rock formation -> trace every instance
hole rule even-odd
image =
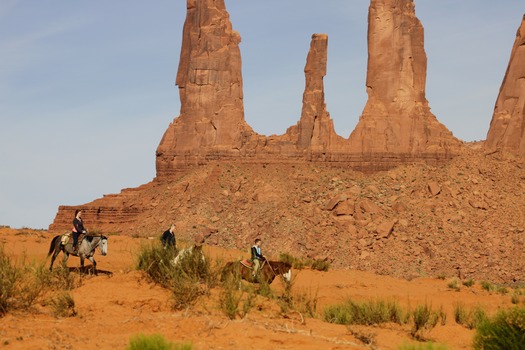
[[[517,32],[516,37],[511,53],[509,64],[499,92],[490,126],[484,148],[490,152],[501,150],[518,155],[525,155],[525,14]]]
[[[303,101],[301,117],[297,125],[289,128],[286,133],[296,145],[298,149],[310,152],[315,160],[319,155],[327,153],[337,145],[341,145],[345,140],[336,134],[332,121],[326,107],[324,96],[324,84],[323,79],[326,75],[327,67],[327,58],[328,36],[325,34],[313,34],[311,43],[304,72],[305,72],[305,90],[303,96]]]
[[[156,164],[158,177],[169,176],[189,166],[199,164],[206,161],[205,159],[234,155],[240,152],[244,138],[253,132],[245,122],[244,117],[240,46],[241,37],[233,29],[223,0],[187,0],[187,16],[184,24],[182,45],[176,84],[179,88],[181,105],[180,116],[170,124],[158,147]]]
[[[348,140],[336,134],[325,103],[323,78],[327,73],[327,34],[313,34],[305,68],[305,85],[301,117],[297,124],[290,127],[284,135],[267,137],[254,132],[244,118],[240,47],[240,36],[233,29],[223,0],[188,0],[179,67],[176,82],[179,89],[181,104],[180,114],[168,127],[157,149],[156,158],[157,173],[155,180],[135,190],[129,189],[84,205],[85,217],[101,229],[111,232],[131,232],[142,222],[161,224],[168,219],[151,220],[159,200],[156,188],[166,186],[164,192],[175,196],[184,195],[185,190],[173,191],[172,183],[196,167],[215,161],[257,164],[315,162],[326,165],[366,171],[385,170],[401,164],[422,160],[434,165],[449,160],[459,149],[460,142],[431,114],[425,95],[426,58],[423,46],[423,28],[416,17],[413,0],[372,0],[369,11],[369,64],[367,82],[369,98],[357,127]],[[50,231],[69,229],[74,207],[61,206]],[[168,208],[168,214],[176,209]],[[162,200],[173,201],[167,197]]]
[[[413,0],[372,0],[369,10],[368,26],[368,65],[366,85],[368,96],[368,100],[358,123],[350,138],[350,149],[366,158],[376,159],[379,163],[382,157],[400,157],[408,160],[416,158],[447,159],[457,153],[460,143],[436,118],[431,112],[425,96],[426,72],[427,60],[424,48],[424,30],[419,20],[415,15],[415,6]]]

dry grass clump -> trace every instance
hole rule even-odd
[[[431,306],[427,304],[417,306],[412,310],[404,310],[396,301],[388,300],[370,300],[362,302],[356,302],[350,299],[344,303],[330,306],[324,310],[323,319],[328,322],[349,325],[366,325],[364,326],[378,325],[386,323],[396,323],[402,325],[408,324],[410,321],[412,325],[410,333],[415,339],[424,339],[423,332],[434,328],[440,320],[443,326],[446,322],[446,316],[442,308],[437,311],[433,310]]]
[[[25,257],[16,265],[5,252],[2,246],[0,246],[0,316],[1,316],[12,310],[26,310],[30,309],[40,300],[44,300],[48,294],[52,294],[58,291],[70,290],[80,285],[82,280],[77,280],[66,266],[50,271],[45,267],[45,263],[26,262]]]
[[[218,282],[218,263],[213,268],[210,263],[210,259],[199,249],[195,249],[188,253],[180,257],[179,261],[175,264],[174,260],[178,252],[172,249],[167,249],[158,242],[147,245],[143,245],[138,252],[136,267],[139,270],[143,271],[149,280],[160,285],[165,288],[171,289],[173,302],[172,305],[173,309],[178,310],[186,308],[194,305],[198,298],[208,292],[211,287],[215,286]]]
[[[456,323],[464,326],[470,329],[474,329],[475,328],[482,323],[487,320],[487,315],[485,311],[479,306],[477,306],[469,310],[461,303],[457,302],[454,307],[454,318]]]
[[[163,335],[157,334],[146,335],[142,334],[139,334],[131,337],[129,345],[126,348],[126,350],[192,350],[194,345],[186,343],[180,344],[171,342],[165,339]]]
[[[331,262],[326,259],[307,259],[299,258],[295,257],[288,253],[280,253],[279,258],[280,261],[289,263],[294,269],[300,270],[308,267],[313,270],[324,271],[328,271],[331,266]]]

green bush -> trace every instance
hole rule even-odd
[[[324,320],[328,322],[347,325],[355,324],[360,325],[371,325],[389,322],[393,322],[401,324],[408,319],[405,314],[395,301],[390,301],[386,302],[381,300],[371,300],[363,302],[354,302],[353,300],[349,300],[343,304],[333,305],[328,307],[324,310],[323,315]]]
[[[468,321],[468,313],[464,305],[463,304],[458,302],[454,306],[454,318],[456,323],[462,325],[467,325]]]
[[[469,279],[465,281],[463,281],[463,285],[467,287],[472,287],[475,283],[473,279]]]
[[[5,254],[3,246],[0,246],[0,316],[6,314],[10,309],[14,307],[15,298],[18,294],[17,286],[22,277],[20,270],[15,267],[11,262],[10,258]]]
[[[486,312],[479,306],[477,306],[470,310],[467,310],[463,304],[457,303],[454,308],[454,312],[455,318],[456,323],[464,326],[470,329],[473,329],[486,320],[487,318]]]
[[[420,344],[422,343],[414,344],[404,344],[397,349],[399,350],[447,350],[447,346],[440,344],[435,344],[431,342],[427,342],[429,343]]]
[[[492,319],[488,319],[478,325],[474,339],[473,345],[474,349],[492,350],[501,349],[511,350],[524,349],[525,339],[525,309],[521,308],[512,308],[514,309],[500,311]]]
[[[52,287],[51,278],[51,272],[41,263],[21,264],[17,266],[11,262],[11,260],[5,253],[2,246],[0,246],[0,317],[10,310],[17,309],[21,309],[25,310],[31,307]]]
[[[496,286],[495,285],[491,283],[486,281],[482,281],[481,284],[482,289],[491,292],[496,290]]]
[[[279,258],[280,261],[289,263],[292,267],[292,268],[300,270],[304,268],[310,264],[310,262],[306,260],[298,258],[295,257],[287,253],[280,253]]]
[[[141,246],[137,258],[136,269],[144,271],[149,280],[164,287],[169,287],[173,278],[173,267],[172,262],[176,255],[176,251],[172,249],[166,249],[158,242],[153,243],[153,244]]]
[[[420,332],[424,329],[429,329],[434,328],[437,324],[439,320],[439,316],[437,312],[433,311],[431,306],[427,304],[423,305],[418,305],[412,313],[413,321],[413,327],[411,331],[411,335],[415,337],[420,337]]]
[[[159,242],[155,242],[149,245],[142,246],[138,254],[136,267],[144,272],[149,280],[164,287],[172,290],[173,303],[172,307],[178,310],[192,306],[197,301],[198,297],[206,293],[208,289],[218,283],[218,273],[210,265],[210,259],[203,255],[202,250],[196,249],[180,258],[177,264],[173,263],[177,253],[171,249],[165,249]],[[218,269],[218,265],[214,267]]]
[[[324,259],[325,260],[314,260],[311,265],[311,269],[313,270],[324,271],[328,271],[330,267],[331,264],[330,263],[328,260]]]
[[[154,334],[150,335],[138,334],[140,335],[133,336],[130,340],[130,342],[126,350],[193,350],[193,344],[176,344],[172,342],[166,340],[163,336],[159,334]]]

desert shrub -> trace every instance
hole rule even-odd
[[[467,287],[472,287],[475,283],[473,279],[469,279],[464,281],[463,280],[463,285]]]
[[[456,291],[460,291],[459,283],[457,279],[453,278],[455,279],[452,280],[447,284],[448,288],[449,288]]]
[[[50,272],[45,267],[43,263],[38,264],[33,262],[29,264],[22,263],[18,266],[10,261],[11,260],[5,253],[2,247],[0,247],[0,316],[6,313],[11,309],[27,309],[34,305],[39,298],[43,296],[50,286]]]
[[[473,344],[474,349],[494,350],[499,349],[523,349],[525,334],[525,308],[512,308],[514,309],[500,311],[492,318],[485,321],[478,325],[474,339]]]
[[[52,273],[45,267],[43,263],[39,264],[34,263],[18,269],[21,273],[21,277],[18,285],[17,292],[18,306],[21,308],[29,308],[52,287],[51,279]]]
[[[210,265],[210,259],[197,250],[183,256],[176,265],[173,262],[176,256],[176,252],[171,249],[165,249],[159,242],[155,242],[149,245],[142,246],[138,254],[136,267],[144,272],[149,280],[160,285],[165,288],[171,289],[173,302],[172,307],[177,310],[192,306],[200,296],[206,293],[209,288],[217,283],[219,274]],[[218,269],[217,263],[215,268]]]
[[[443,306],[441,306],[438,312],[440,320],[441,320],[441,325],[446,325],[447,321],[447,313],[444,311]]]
[[[81,286],[82,284],[82,275],[80,274],[71,273],[71,271],[67,265],[65,261],[62,261],[60,267],[54,268],[50,274],[48,281],[49,285],[51,289],[64,290],[69,291]]]
[[[321,260],[317,260],[317,259],[312,262],[311,267],[312,270],[324,271],[328,271],[330,267],[330,263],[329,261],[325,259]]]
[[[313,294],[311,289],[306,292],[302,292],[296,293],[293,297],[293,309],[301,313],[302,314],[312,318],[317,317],[318,290],[318,288]]]
[[[456,323],[462,325],[466,325],[468,322],[468,313],[464,305],[463,304],[458,302],[454,306],[454,318]]]
[[[172,249],[166,249],[158,242],[141,246],[137,256],[136,268],[143,271],[149,280],[164,287],[169,287],[173,278],[173,267],[172,262],[176,255],[176,251]]]
[[[486,312],[479,306],[475,307],[468,311],[463,304],[457,303],[454,308],[455,321],[459,324],[464,326],[470,329],[476,328],[480,324],[486,320],[487,318]]]
[[[135,336],[131,337],[129,345],[126,348],[126,350],[192,350],[194,345],[185,343],[181,344],[177,344],[169,341],[165,339],[162,335],[156,334],[148,335],[140,334]]]
[[[482,289],[491,292],[496,290],[496,286],[495,285],[491,283],[486,281],[482,281],[481,284]]]
[[[436,278],[441,280],[445,280],[446,276],[446,274],[444,273],[439,273],[436,277]]]
[[[404,344],[399,347],[398,346],[398,350],[447,350],[447,346],[440,344],[435,344],[431,342],[429,342],[422,344],[423,343],[413,344]]]
[[[323,313],[324,320],[331,323],[344,324],[348,325],[352,324],[365,325],[382,324],[380,323],[393,322],[400,323],[407,319],[407,318],[403,316],[404,313],[394,300],[386,302],[381,300],[371,300],[363,302],[355,302],[351,299],[346,302],[341,304],[328,306]]]
[[[297,292],[293,292],[293,287],[295,283],[297,275],[294,275],[291,281],[287,281],[283,280],[284,286],[283,293],[278,297],[278,301],[282,312],[285,313],[291,310],[295,311],[301,314],[310,317],[316,317],[317,315],[318,289],[314,295],[310,289],[308,292],[301,291]]]
[[[21,279],[21,273],[19,269],[11,263],[11,259],[5,254],[3,246],[0,246],[0,316],[1,316],[8,312],[8,310],[14,307],[15,300],[15,296],[17,296],[17,287],[18,283]]]
[[[519,304],[520,300],[520,295],[516,293],[513,293],[511,297],[511,303],[514,304]]]
[[[75,304],[73,297],[67,292],[63,292],[52,298],[49,303],[52,307],[54,317],[58,318],[61,317],[71,317],[76,315]]]
[[[303,259],[297,258],[287,253],[280,253],[279,258],[280,261],[289,263],[292,267],[292,268],[300,270],[309,265],[311,263],[308,261]]]
[[[257,290],[257,294],[263,297],[269,298],[273,298],[274,296],[273,292],[271,289],[270,285],[267,281],[261,280],[263,281],[259,281]]]
[[[509,294],[507,293],[509,292],[507,287],[503,286],[497,286],[496,289],[497,292],[503,295]]]
[[[419,305],[413,310],[412,314],[413,322],[413,326],[411,331],[411,335],[415,337],[420,337],[420,332],[425,329],[430,329],[434,328],[437,324],[439,320],[439,315],[437,312],[433,311],[431,306],[427,304],[423,305]]]
[[[471,310],[469,314],[467,326],[470,330],[476,328],[488,319],[486,312],[479,306],[476,306],[475,308]]]

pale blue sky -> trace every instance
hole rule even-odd
[[[178,90],[174,84],[179,57],[186,1],[182,0],[110,0],[73,1],[59,0],[0,0],[0,226],[46,228],[53,220],[59,205],[80,205],[127,187],[135,187],[152,180],[155,175],[155,150],[169,123],[178,115],[180,107]],[[267,0],[263,1],[225,0],[234,27],[241,36],[246,121],[260,134],[281,134],[299,120],[304,82],[304,67],[312,33],[326,33],[329,37],[328,70],[325,82],[327,108],[340,135],[347,138],[355,126],[366,101],[365,85],[367,54],[366,40],[368,0]],[[425,27],[425,46],[428,59],[427,98],[434,114],[459,138],[468,141],[485,139],[494,105],[507,66],[511,48],[525,8],[522,0],[416,0],[416,13]]]

